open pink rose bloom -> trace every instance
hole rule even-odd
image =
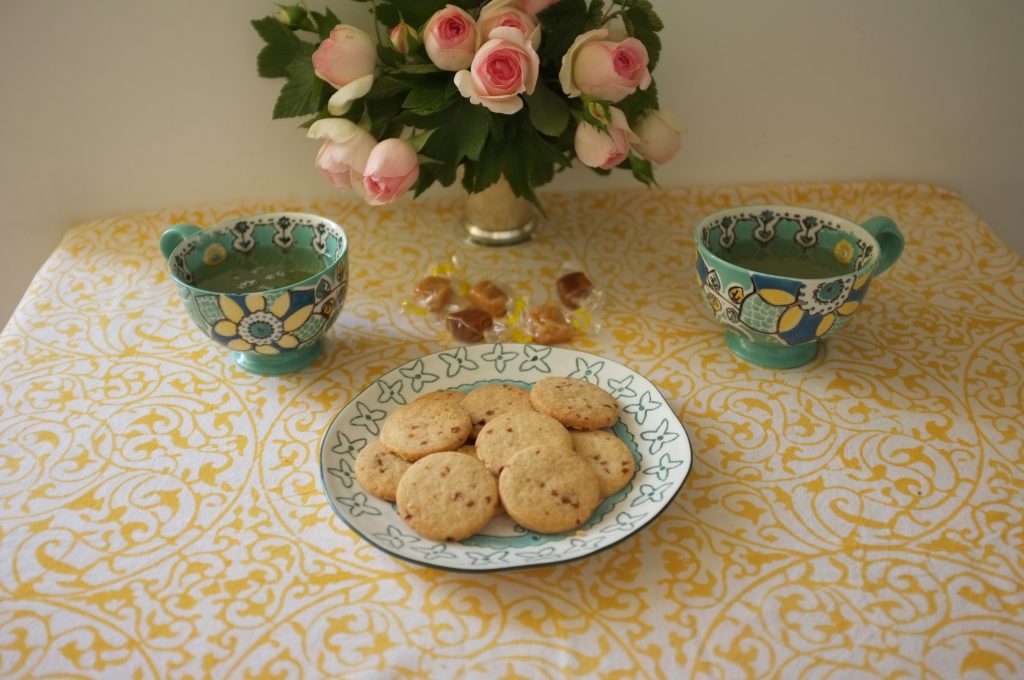
[[[475,55],[469,71],[459,71],[455,77],[455,83],[461,94],[475,104],[481,104],[496,113],[513,114],[520,110],[524,104],[519,94],[532,94],[536,86],[539,68],[539,59],[533,47],[518,29],[507,27],[498,27],[492,31],[490,40],[482,45]]]
[[[476,22],[467,12],[451,4],[433,15],[424,28],[423,41],[428,55],[434,65],[443,70],[456,71],[468,67],[473,59],[478,39]]]
[[[374,39],[360,29],[342,24],[333,29],[329,37],[322,42],[313,55],[314,70],[316,75],[338,89],[361,77],[374,74],[376,66],[376,45]]]

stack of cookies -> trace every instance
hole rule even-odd
[[[366,491],[384,500],[396,501],[399,515],[417,533],[432,540],[459,541],[482,530],[493,517],[503,511],[524,528],[541,533],[559,533],[580,527],[592,514],[601,500],[623,488],[636,471],[633,456],[627,446],[607,429],[618,419],[619,407],[612,395],[595,385],[575,378],[551,377],[540,380],[529,390],[509,384],[488,384],[467,392],[441,391],[425,394],[391,414],[384,422],[379,439],[367,445],[355,460],[355,476]]]

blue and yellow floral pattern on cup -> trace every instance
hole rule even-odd
[[[168,228],[161,237],[160,247],[188,314],[205,334],[231,351],[236,362],[246,371],[263,375],[284,374],[310,365],[322,352],[323,337],[342,309],[348,286],[348,242],[344,229],[328,219],[312,214],[280,212],[233,219],[205,229],[186,223]]]
[[[776,368],[792,368],[809,362],[816,354],[819,341],[837,332],[863,302],[873,277],[891,266],[901,255],[905,242],[896,224],[884,216],[873,217],[861,225],[824,212],[799,207],[766,205],[742,207],[719,211],[703,219],[696,227],[697,271],[704,298],[718,322],[726,327],[726,342],[732,353],[754,364]]]

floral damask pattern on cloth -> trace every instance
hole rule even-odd
[[[655,393],[622,376],[606,383],[642,427],[653,475],[674,465],[672,435],[656,413],[667,403],[689,430],[694,466],[678,497],[648,526],[622,542],[574,563],[501,573],[465,574],[407,564],[369,545],[333,515],[321,487],[317,454],[332,418],[361,390],[400,365],[402,381],[382,385],[378,398],[394,404],[472,360],[529,377],[546,365],[542,348],[517,357],[505,348],[477,356],[452,346],[425,320],[400,314],[400,292],[450,248],[460,202],[435,199],[381,208],[338,202],[147,213],[83,224],[71,230],[37,276],[0,340],[0,676],[179,677],[704,677],[1017,677],[1024,673],[1024,343],[1024,265],[955,194],[929,186],[868,183],[544,195],[550,223],[530,244],[514,249],[473,251],[468,274],[500,271],[507,284],[543,301],[564,263],[573,262],[609,292],[600,333],[581,337],[572,347],[619,362],[651,380]],[[908,239],[904,255],[805,369],[774,372],[735,361],[700,298],[692,231],[700,217],[739,203],[809,205],[859,221],[877,213],[893,217]],[[341,223],[351,238],[349,292],[319,361],[303,372],[270,379],[246,374],[185,315],[156,244],[165,226],[179,222],[206,224],[281,209],[316,212]],[[341,464],[376,433],[384,411],[371,403],[353,415],[360,436],[327,443]],[[239,339],[246,316],[268,311],[283,325],[247,326],[250,339],[285,338],[299,301],[282,311],[270,300],[261,311],[240,303]],[[806,315],[842,314],[826,305],[852,291],[796,291],[791,305]],[[414,360],[441,349],[449,359],[436,370]],[[593,361],[576,366],[579,377],[605,376]],[[373,507],[354,492],[345,496],[356,510]]]

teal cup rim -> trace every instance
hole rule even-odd
[[[317,214],[292,211],[278,211],[272,212],[251,214],[223,220],[213,225],[203,228],[180,241],[166,257],[168,273],[176,284],[192,291],[207,295],[243,295],[237,291],[214,291],[200,287],[183,280],[174,273],[173,260],[188,243],[196,244],[216,232],[230,231],[228,226],[242,220],[255,220],[262,219],[273,221],[281,217],[308,219],[325,223],[337,230],[341,242],[340,252],[329,260],[325,266],[309,277],[274,288],[252,291],[244,295],[266,295],[314,283],[345,259],[348,255],[349,239],[344,229],[335,221]]]
[[[726,265],[736,269],[785,279],[805,281],[828,281],[835,278],[853,275],[858,278],[873,270],[878,266],[881,256],[881,247],[877,239],[862,226],[849,219],[821,210],[792,205],[774,204],[753,204],[731,207],[714,212],[702,218],[697,224],[694,231],[695,246],[703,257],[717,265]],[[848,272],[838,272],[833,275],[822,277],[791,276],[783,274],[773,274],[735,263],[715,253],[703,242],[702,233],[709,223],[736,213],[753,213],[768,210],[781,213],[798,213],[800,217],[813,217],[833,222],[872,247],[872,252],[865,264]]]

